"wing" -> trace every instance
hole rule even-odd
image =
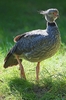
[[[34,31],[24,33],[26,34],[16,36],[14,39],[15,42],[16,40],[16,44],[14,48],[16,49],[14,50],[16,54],[19,54],[31,52],[33,50],[35,50],[39,48],[40,50],[42,45],[43,46],[48,43],[47,38],[48,35],[46,31],[44,30],[36,30]]]
[[[47,30],[43,30],[37,29],[39,30],[36,30],[24,33],[24,34],[19,35],[14,38],[14,42],[16,42],[20,40],[22,38],[28,36],[32,36],[30,37],[34,36],[32,37],[39,35],[40,34],[44,34],[42,35],[47,36],[48,35],[46,31]]]
[[[16,42],[20,40],[21,38],[25,36],[25,34],[20,34],[22,35],[19,35],[14,38],[14,42]]]

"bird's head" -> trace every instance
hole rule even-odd
[[[44,15],[46,20],[47,21],[51,23],[55,21],[58,17],[59,15],[59,11],[57,9],[53,8],[52,8],[50,9],[49,9],[45,11],[40,11],[40,14]]]

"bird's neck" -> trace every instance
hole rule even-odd
[[[51,22],[53,23],[47,22],[47,31],[49,29],[53,29],[55,26],[57,29],[57,25],[56,22]]]
[[[53,23],[47,22],[47,29],[46,27],[47,32],[53,31],[58,29],[58,27],[56,23],[57,22],[51,22]]]
[[[55,22],[49,23],[51,22],[47,22],[47,26],[52,26],[50,27],[55,26],[56,26],[56,23]]]

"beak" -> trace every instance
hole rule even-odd
[[[57,17],[59,17],[59,14],[57,14]]]

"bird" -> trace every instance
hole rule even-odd
[[[58,26],[56,22],[56,20],[59,16],[59,12],[58,9],[54,8],[49,8],[51,9],[44,10],[46,11],[42,10],[38,12],[43,15],[45,18],[47,25],[46,23],[46,28],[44,29],[40,29],[34,30],[27,32],[24,33],[16,36],[14,39],[15,44],[10,50],[6,56],[4,60],[4,64],[3,67],[6,68],[14,66],[19,65],[20,73],[20,77],[26,79],[26,77],[24,69],[22,62],[23,58],[24,59],[30,62],[35,62],[37,63],[36,68],[36,78],[37,82],[39,79],[40,65],[41,61],[42,61],[53,56],[58,50],[60,46],[61,39],[60,32]]]

